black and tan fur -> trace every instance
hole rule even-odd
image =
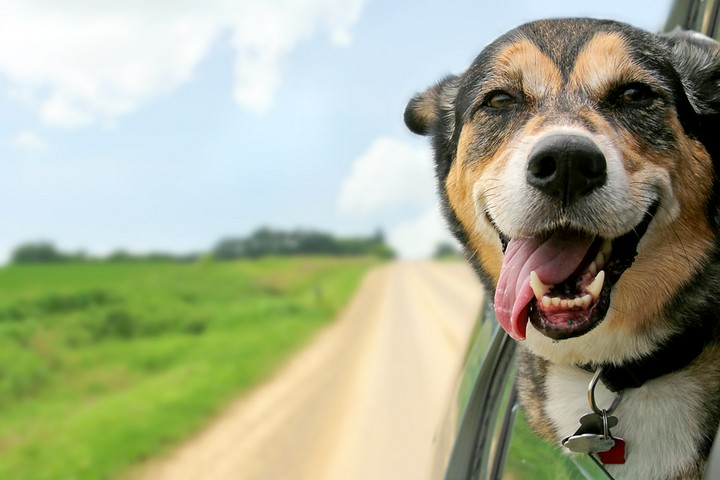
[[[431,136],[435,154],[436,170],[445,216],[491,296],[496,288],[503,262],[503,241],[565,224],[612,240],[632,230],[644,215],[652,215],[633,262],[612,287],[607,315],[585,334],[560,340],[549,338],[530,325],[519,355],[519,390],[530,422],[537,432],[554,442],[572,433],[580,415],[587,412],[586,390],[590,375],[582,366],[639,364],[652,375],[641,385],[626,389],[617,414],[619,421],[616,434],[628,441],[627,465],[609,468],[620,478],[668,479],[700,478],[720,419],[720,48],[716,42],[686,31],[660,37],[618,22],[586,19],[532,21],[506,34],[487,46],[464,73],[447,77],[409,102],[404,119],[413,132]],[[548,132],[569,132],[590,138],[620,166],[599,193],[591,193],[580,207],[557,204],[522,184],[521,155]],[[683,351],[694,352],[688,360],[667,373],[652,374],[652,367]],[[598,400],[609,406],[615,394],[603,387]],[[528,216],[520,215],[517,197],[523,202]]]

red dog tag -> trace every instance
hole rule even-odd
[[[603,452],[598,452],[597,454],[603,464],[624,464],[626,459],[625,458],[625,443],[623,439],[614,437],[612,438],[615,440],[615,444],[610,450]]]

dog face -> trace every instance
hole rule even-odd
[[[404,116],[411,131],[432,136],[440,189],[451,228],[462,243],[489,291],[494,291],[495,311],[502,326],[518,341],[527,338],[533,349],[547,358],[560,356],[571,361],[616,361],[644,354],[678,328],[662,310],[707,260],[714,247],[717,223],[711,200],[716,197],[713,132],[717,126],[719,51],[716,42],[684,32],[665,39],[617,22],[583,19],[533,21],[509,32],[484,49],[464,75],[448,77],[410,101]]]

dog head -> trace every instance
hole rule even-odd
[[[661,310],[709,258],[719,223],[711,206],[717,190],[713,160],[720,107],[720,50],[714,41],[685,31],[665,38],[617,22],[588,19],[560,19],[526,23],[486,47],[462,75],[447,77],[409,102],[404,121],[413,132],[432,137],[440,189],[451,228],[465,248],[489,291],[494,293],[495,310],[502,326],[517,340],[528,338],[532,348],[547,357],[561,355],[575,361],[606,359],[612,362],[644,354],[675,328]]]

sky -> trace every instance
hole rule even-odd
[[[105,254],[114,250],[187,252],[209,250],[222,237],[247,235],[260,226],[321,229],[341,235],[370,235],[380,228],[404,258],[427,257],[438,243],[450,239],[440,214],[428,140],[407,131],[401,118],[410,97],[449,73],[461,73],[487,43],[511,28],[533,19],[563,16],[588,16],[621,20],[652,31],[662,28],[671,0],[605,0],[601,2],[534,1],[229,0],[127,0],[0,0],[0,263],[7,261],[14,247],[24,242],[46,240],[65,250]]]

